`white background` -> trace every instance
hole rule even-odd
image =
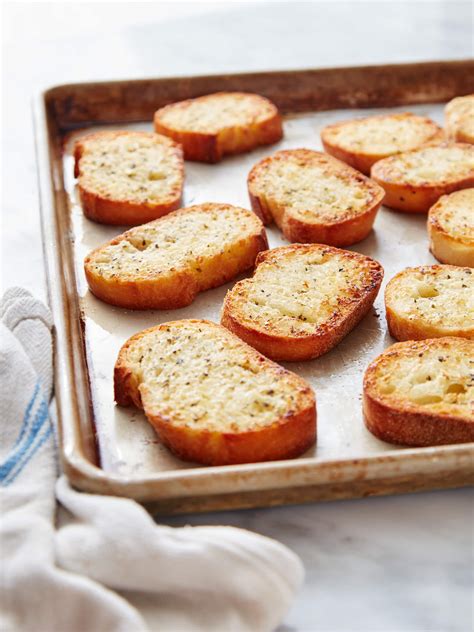
[[[340,65],[472,57],[473,9],[470,2],[332,2],[106,3],[2,3],[2,286],[23,285],[39,297],[45,297],[31,114],[31,97],[46,87],[65,82]],[[473,541],[472,522],[472,493],[466,489],[404,496],[247,511],[159,520],[173,524],[234,524],[272,536],[291,546],[303,559],[307,573],[306,585],[279,632],[325,631],[344,632],[467,632],[473,625],[472,596]],[[143,608],[147,606],[145,597],[140,598]]]

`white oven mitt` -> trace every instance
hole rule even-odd
[[[57,482],[58,471],[52,410],[49,406],[52,388],[52,360],[51,317],[48,309],[24,290],[13,288],[6,293],[0,305],[1,329],[0,375],[1,379],[0,472],[2,515],[0,526],[2,602],[0,630],[34,632],[135,632],[149,629],[143,617],[127,600],[110,589],[120,590],[122,594],[154,596],[156,629],[211,632],[270,631],[282,621],[303,578],[303,569],[299,558],[278,542],[246,531],[230,527],[186,527],[178,529],[156,525],[150,515],[137,503],[129,499],[85,494],[73,490],[63,475]],[[68,510],[66,524],[56,530],[56,499]]]

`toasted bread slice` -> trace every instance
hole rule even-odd
[[[85,260],[85,273],[91,291],[102,301],[130,309],[174,309],[189,305],[201,291],[224,284],[240,273],[253,267],[257,254],[268,247],[265,230],[260,220],[251,211],[225,204],[207,203],[179,210],[159,219],[128,231],[90,253]]]
[[[84,214],[90,219],[97,222],[114,225],[138,225],[160,217],[179,207],[183,188],[184,174],[182,151],[179,145],[167,138],[153,133],[122,131],[105,131],[88,135],[77,141],[74,149],[75,165],[75,175],[78,179],[79,194]]]
[[[314,443],[316,436],[316,418],[315,397],[310,387],[303,379],[268,360],[220,325],[202,320],[182,320],[163,324],[139,333],[128,340],[120,351],[114,373],[116,402],[123,406],[134,405],[143,409],[148,419],[159,435],[163,443],[182,459],[206,464],[217,465],[293,458],[300,455]]]
[[[384,187],[386,194],[384,205],[405,212],[426,212],[441,196],[457,190],[474,186],[474,147],[468,144],[456,143],[451,143],[422,148],[383,159],[374,164],[371,170],[371,177]]]
[[[366,427],[377,437],[390,443],[414,446],[425,446],[469,442],[474,440],[474,342],[462,338],[448,337],[427,340],[396,343],[379,356],[368,368],[365,374],[363,403]]]
[[[391,335],[398,340],[416,340],[448,336],[454,336],[474,339],[474,269],[447,265],[434,265],[405,269],[390,280],[385,291],[385,302],[387,321]]]
[[[224,303],[221,323],[265,355],[273,359],[292,361],[310,359],[321,355],[333,347],[352,330],[367,312],[375,299],[383,277],[383,269],[379,263],[361,254],[320,245],[290,245],[262,253],[257,257],[256,268],[253,278],[240,281],[227,293]]]
[[[322,130],[321,135],[323,146],[326,152],[341,160],[369,176],[372,165],[380,159],[405,151],[415,149],[427,143],[441,142],[443,138],[442,129],[431,119],[406,112],[379,115],[345,121],[327,126]]]
[[[434,206],[430,208],[428,216],[428,231],[430,239],[430,249],[432,253],[440,262],[454,265],[474,267],[474,187],[455,192],[440,198]]]
[[[261,161],[252,168],[248,177],[248,189],[253,210],[267,223],[274,220],[288,241],[306,243],[319,243],[337,246],[346,246],[357,242],[368,236],[384,196],[384,190],[374,182],[340,161],[323,153],[306,149],[283,150]]]
[[[246,152],[258,146],[274,143],[281,139],[283,134],[281,117],[275,105],[265,98],[255,94],[236,92],[221,92],[168,105],[158,110],[154,116],[154,125],[157,132],[170,137],[182,144],[185,159],[213,163],[220,161],[224,155]]]
[[[445,127],[448,138],[455,141],[474,144],[474,94],[455,98],[448,103],[445,109]]]

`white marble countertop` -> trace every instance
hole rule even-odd
[[[4,46],[2,144],[3,171],[2,226],[2,290],[13,284],[23,285],[39,297],[45,297],[30,98],[44,88],[60,83],[93,80],[388,62],[464,58],[472,56],[472,4],[468,2],[353,2],[234,3],[10,3],[4,8],[3,41]],[[306,584],[278,632],[376,632],[468,632],[474,624],[472,598],[474,545],[472,492],[467,489],[402,496],[182,517],[165,520],[170,524],[229,524],[244,527],[281,540],[300,555],[306,567]]]

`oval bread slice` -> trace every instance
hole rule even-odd
[[[412,340],[449,336],[457,336],[474,339],[474,269],[447,265],[434,265],[405,269],[390,280],[385,291],[385,302],[387,321],[391,335],[399,341]]]
[[[430,249],[432,253],[440,262],[454,265],[474,267],[474,187],[455,192],[440,198],[436,204],[429,210],[428,219],[428,232],[430,240]]]
[[[361,254],[320,245],[292,245],[261,253],[257,258],[254,277],[239,282],[226,294],[222,314],[222,324],[265,355],[273,359],[292,361],[310,359],[321,355],[333,347],[354,328],[367,312],[375,299],[383,277],[383,269],[379,263]]]
[[[179,207],[182,193],[184,178],[184,168],[181,148],[170,139],[153,133],[121,131],[104,131],[85,136],[76,142],[74,151],[75,163],[75,175],[78,179],[78,189],[84,214],[90,219],[97,222],[114,225],[139,225],[162,216]]]
[[[374,182],[340,161],[323,153],[306,149],[282,150],[256,164],[248,175],[248,189],[253,210],[261,217],[264,223],[275,222],[289,241],[304,243],[319,243],[337,246],[347,246],[364,239],[370,231],[384,196],[384,190]]]
[[[431,119],[409,113],[393,113],[345,121],[327,126],[321,131],[321,138],[325,151],[369,176],[372,165],[382,158],[405,151],[415,149],[425,144],[442,140],[443,136],[441,128]]]
[[[455,141],[474,144],[474,94],[455,98],[448,103],[445,109],[445,127],[448,138]]]
[[[366,427],[377,437],[390,443],[412,446],[430,446],[474,441],[474,342],[463,338],[448,337],[418,341],[408,341],[394,344],[372,362],[365,373],[363,403]]]
[[[315,397],[310,387],[303,379],[268,360],[220,325],[202,320],[182,320],[163,324],[139,333],[128,340],[121,349],[115,368],[115,399],[119,405],[126,406],[133,404],[142,409],[164,444],[182,459],[212,465],[253,462],[292,458],[300,455],[314,443],[316,436],[316,418]]]
[[[383,159],[374,164],[371,170],[371,177],[385,189],[386,195],[384,202],[386,206],[405,212],[426,212],[441,196],[457,190],[472,187],[474,183],[474,147],[468,144],[456,143],[422,148]]]
[[[91,291],[100,299],[111,304],[131,309],[174,309],[189,305],[199,292],[224,284],[240,273],[253,267],[257,254],[268,247],[265,230],[260,220],[251,211],[225,204],[207,203],[182,209],[142,226],[131,229],[90,253],[85,260],[85,274]]]
[[[185,159],[213,163],[220,161],[224,155],[246,152],[258,146],[274,143],[281,139],[283,134],[281,117],[275,105],[267,99],[257,94],[235,92],[221,92],[168,105],[158,110],[154,116],[154,125],[157,132],[170,137],[182,144]]]

